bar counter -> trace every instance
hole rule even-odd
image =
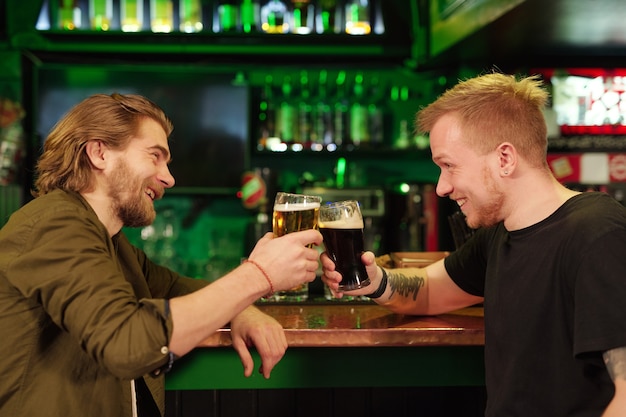
[[[259,304],[260,309],[278,320],[285,329],[289,349],[279,364],[273,369],[271,379],[266,380],[256,372],[249,378],[244,377],[239,357],[231,346],[229,329],[221,329],[191,353],[178,361],[166,379],[167,390],[178,390],[343,387],[436,386],[469,386],[484,385],[483,357],[484,333],[482,307],[472,307],[437,316],[411,316],[395,314],[371,302],[330,302],[324,303],[282,304],[273,303]],[[260,365],[260,360],[254,351],[256,370]]]
[[[284,328],[289,347],[319,347],[428,346],[484,346],[483,308],[473,307],[438,316],[410,316],[395,314],[384,308],[375,304],[365,303],[358,304],[336,302],[325,304],[300,304],[280,305],[275,303],[261,304],[258,308],[279,321]],[[230,333],[228,329],[222,329],[203,343],[203,347],[223,347],[231,345]]]

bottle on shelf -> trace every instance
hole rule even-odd
[[[256,139],[257,150],[279,152],[309,150],[318,152],[342,150],[346,151],[391,148],[411,148],[417,145],[411,135],[408,119],[392,127],[390,108],[405,108],[410,96],[410,88],[402,83],[387,84],[387,76],[375,71],[353,71],[321,69],[317,71],[302,70],[286,72],[279,81],[274,73],[266,75],[263,83],[255,90],[258,94],[258,132]]]
[[[300,76],[300,91],[298,103],[298,115],[297,136],[295,142],[296,150],[300,150],[303,147],[307,149],[311,149],[312,111],[312,106],[310,100],[310,94],[309,77],[307,71],[301,71]]]
[[[90,27],[92,30],[103,31],[107,31],[111,29],[111,24],[113,13],[113,7],[112,0],[89,0],[89,9]]]
[[[150,0],[151,31],[157,33],[168,33],[172,31],[174,26],[173,19],[173,0]]]
[[[78,0],[59,0],[58,7],[58,28],[66,30],[73,30],[81,28],[82,16],[81,10],[78,4]]]
[[[123,32],[139,32],[143,30],[143,0],[120,0],[120,27]]]
[[[412,147],[413,143],[410,136],[409,125],[406,119],[400,120],[398,135],[393,139],[392,148],[397,149],[406,149]],[[408,101],[410,93],[408,86],[393,85],[391,89],[390,94],[390,99],[393,101]]]
[[[276,144],[275,119],[276,121],[275,100],[273,90],[273,79],[272,75],[266,75],[264,85],[261,91],[261,95],[259,103],[259,113],[258,117],[259,125],[259,136],[256,149],[261,150],[267,149],[271,150]]]
[[[276,123],[278,130],[278,135],[283,145],[285,145],[285,150],[295,145],[297,120],[297,108],[293,100],[292,91],[291,78],[287,76],[283,79],[282,90],[282,95],[279,107],[277,111],[277,119]]]
[[[380,148],[384,144],[385,124],[385,116],[384,89],[381,85],[378,77],[374,76],[371,80],[369,90],[367,106],[368,118],[368,123],[370,138],[370,143],[373,148]]]
[[[364,78],[362,73],[356,73],[353,91],[352,104],[350,105],[349,118],[349,131],[351,143],[356,147],[369,147],[370,135],[368,123],[368,109],[364,101],[364,88],[363,84]]]
[[[340,148],[347,145],[347,136],[346,132],[347,128],[348,108],[348,103],[346,95],[346,72],[342,70],[338,74],[336,81],[336,88],[335,95],[333,99],[333,143],[327,147],[330,150]]]
[[[269,0],[266,4],[261,7],[261,26],[263,33],[282,34],[289,32],[288,13],[288,9],[286,4],[281,0]]]
[[[234,0],[218,0],[215,16],[216,20],[214,23],[214,31],[220,33],[239,32],[239,3]]]
[[[382,1],[384,0],[370,0],[372,11],[372,21],[373,32],[378,35],[385,34],[385,26],[383,14]]]
[[[333,115],[328,100],[328,88],[327,83],[328,73],[326,69],[321,69],[319,75],[317,95],[314,101],[315,103],[312,107],[312,121],[313,127],[311,137],[312,144],[311,148],[315,151],[321,151],[326,146],[332,143],[332,127]]]
[[[402,119],[400,122],[398,134],[393,143],[393,148],[396,149],[400,149],[400,150],[409,148],[411,144],[410,141],[408,123],[406,119]]]
[[[347,0],[345,7],[345,32],[351,35],[367,35],[371,33],[370,10],[369,0]]]
[[[319,0],[317,8],[316,19],[316,29],[317,33],[324,34],[338,33],[342,32],[342,20],[343,13],[338,1],[336,0]]]
[[[203,17],[201,0],[179,0],[179,31],[186,33],[196,33],[203,30]]]
[[[311,34],[314,30],[314,23],[315,11],[314,4],[309,0],[291,0],[291,7],[289,15],[290,17],[290,32],[297,34]]]
[[[244,33],[254,33],[260,31],[260,5],[258,0],[242,0],[240,7],[241,23],[241,28]]]

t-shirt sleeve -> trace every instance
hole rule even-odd
[[[447,273],[460,288],[470,294],[482,297],[484,297],[484,290],[486,266],[486,259],[485,250],[490,234],[488,229],[479,229],[471,238],[458,249],[445,258],[444,263]]]

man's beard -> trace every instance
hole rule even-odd
[[[147,186],[146,182],[138,179],[125,161],[119,161],[110,179],[109,190],[109,196],[112,202],[112,209],[114,214],[123,222],[124,226],[131,227],[142,227],[152,224],[156,216],[156,213],[153,205],[146,195],[145,192]]]
[[[489,171],[485,168],[484,173],[485,183],[485,187],[490,194],[489,200],[477,207],[475,207],[475,215],[470,218],[466,217],[466,221],[469,227],[475,229],[482,227],[489,227],[501,221],[501,210],[503,205],[504,193],[497,187],[495,182],[491,176]]]

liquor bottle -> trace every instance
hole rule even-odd
[[[393,146],[394,149],[405,149],[409,148],[411,143],[409,134],[408,123],[406,119],[401,119],[400,123],[398,135],[394,141]]]
[[[348,108],[345,86],[346,78],[346,71],[339,71],[336,81],[336,90],[333,102],[333,141],[332,145],[337,148],[347,145],[347,136],[346,132],[347,128]]]
[[[66,30],[72,30],[77,29],[81,27],[81,20],[82,20],[80,7],[79,9],[78,4],[78,0],[59,0],[58,19],[59,28]]]
[[[280,0],[269,0],[261,9],[261,17],[262,31],[268,33],[281,34],[289,32],[288,13],[288,9],[285,3]]]
[[[151,28],[152,32],[159,33],[168,33],[172,31],[173,27],[173,4],[172,0],[150,0]]]
[[[257,150],[263,150],[267,148],[271,149],[272,147],[271,138],[275,138],[275,117],[276,119],[275,105],[273,91],[273,78],[270,74],[265,77],[265,82],[261,92],[261,95],[259,103],[259,137],[257,143]]]
[[[243,32],[248,33],[252,33],[256,32],[260,30],[260,6],[258,0],[243,0],[240,7],[241,21],[241,25]]]
[[[90,25],[92,30],[107,31],[110,29],[111,22],[113,14],[113,9],[112,0],[89,0],[89,9]]]
[[[297,109],[293,101],[292,92],[291,78],[286,76],[282,85],[282,95],[280,105],[277,112],[277,121],[278,135],[284,145],[285,143],[289,148],[295,143],[297,118]]]
[[[370,139],[368,121],[368,109],[364,101],[363,73],[357,73],[355,77],[355,82],[353,92],[353,101],[350,107],[349,119],[350,125],[349,131],[351,143],[356,147],[368,147]]]
[[[379,77],[373,76],[371,80],[368,97],[367,109],[368,113],[368,122],[370,137],[370,143],[373,148],[379,148],[384,144],[385,114],[384,89],[380,84]]]
[[[332,112],[328,101],[327,70],[321,69],[319,75],[317,95],[315,99],[315,104],[312,109],[313,114],[312,118],[313,128],[311,137],[312,143],[312,149],[316,151],[321,151],[326,146],[332,143]]]
[[[371,0],[372,15],[373,25],[372,23],[373,28],[373,32],[378,35],[385,34],[385,28],[384,17],[382,7],[382,0]]]
[[[143,0],[120,0],[120,16],[121,30],[124,32],[140,32],[143,28]]]
[[[369,0],[348,0],[345,6],[345,32],[352,35],[366,35],[371,32]]]
[[[218,27],[216,31],[222,33],[235,32],[239,30],[239,6],[237,1],[233,0],[222,0],[218,2],[217,9]]]
[[[313,32],[314,26],[314,17],[315,13],[314,6],[310,0],[291,0],[291,10],[290,17],[291,21],[290,26],[290,32],[298,34],[309,34]]]
[[[311,138],[312,124],[312,106],[310,100],[311,99],[310,94],[309,79],[307,71],[301,71],[300,76],[300,93],[298,103],[298,134],[296,138],[296,143],[300,144],[309,150],[312,144]]]
[[[187,33],[195,33],[203,30],[203,20],[201,0],[179,0],[179,31]]]
[[[392,148],[397,149],[405,149],[411,146],[411,141],[408,123],[407,119],[401,119],[399,126],[399,130],[395,138],[392,143]],[[402,101],[406,102],[409,98],[409,90],[407,86],[403,86],[393,85],[390,91],[390,96],[391,100],[395,102]]]
[[[337,0],[319,0],[316,18],[316,26],[317,32],[322,34],[335,33],[340,33],[342,30],[342,23],[341,19],[342,13]]]

